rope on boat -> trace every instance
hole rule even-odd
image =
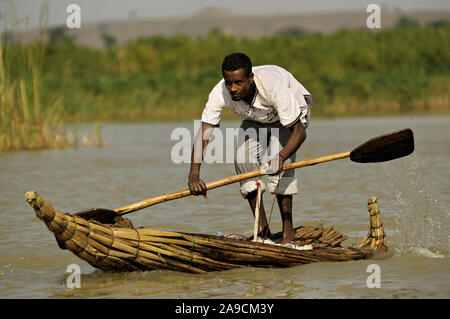
[[[72,217],[72,218],[74,225],[74,229],[72,233],[69,238],[68,238],[65,240],[62,241],[65,242],[72,239],[74,236],[77,230],[77,224],[75,218],[76,217]]]
[[[133,259],[136,260],[138,257],[139,252],[140,248],[140,234],[138,230],[139,229],[135,229],[137,236],[137,245],[136,254]]]
[[[76,253],[79,254],[84,251],[85,251],[89,244],[90,237],[91,231],[91,224],[92,223],[88,222],[88,231],[86,243],[84,247]]]
[[[111,233],[111,243],[108,247],[107,252],[102,258],[98,259],[98,261],[102,261],[108,257],[109,257],[110,253],[110,251],[114,243],[115,239],[114,232],[112,228],[110,229]]]
[[[386,234],[381,235],[377,236],[374,236],[369,233],[367,236],[370,238],[376,239],[385,238],[386,236]]]
[[[253,241],[250,242],[252,243],[255,250],[253,261],[254,263],[258,258],[258,251],[257,247]]]
[[[195,245],[195,238],[191,233],[192,240],[193,246],[192,244],[191,251],[192,253],[190,262],[189,263],[188,271],[192,271],[191,270],[192,263],[194,259]]]
[[[273,210],[274,208],[275,201],[278,195],[278,192],[281,178],[281,174],[282,173],[278,174],[278,180],[277,184],[274,198],[272,202],[272,204],[271,211],[270,211],[268,223],[267,227],[266,232],[263,239],[267,237],[267,234],[270,228],[270,224]]]
[[[257,239],[257,235],[259,228],[260,227],[255,225],[259,225],[259,215],[260,207],[262,199],[261,196],[262,196],[261,192],[262,180],[262,175],[258,177],[257,188],[258,186],[257,201],[257,202],[255,210],[255,216],[254,233],[254,237],[253,241]],[[276,185],[275,195],[272,204],[271,210],[269,215],[269,219],[267,225],[265,233],[261,233],[262,240],[263,240],[268,237],[267,236],[268,232],[270,228],[270,224],[276,198],[277,198],[281,177],[281,173],[280,173],[276,176],[278,176],[277,187]],[[266,163],[262,168],[264,169],[268,167],[268,163]],[[261,232],[263,231],[262,229]]]

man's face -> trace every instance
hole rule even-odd
[[[251,84],[253,83],[253,73],[248,77],[247,77],[243,68],[233,71],[229,71],[223,70],[223,76],[225,81],[225,85],[231,96],[232,100],[237,101],[241,100],[246,97],[249,93],[251,88]]]

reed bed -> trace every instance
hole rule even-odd
[[[6,27],[0,38],[0,151],[38,150],[45,149],[59,149],[78,146],[78,137],[66,129],[64,120],[67,112],[67,104],[74,96],[65,96],[57,85],[61,85],[64,71],[60,66],[55,66],[53,57],[48,55],[49,51],[49,43],[45,39],[47,35],[46,20],[49,8],[45,3],[41,6],[40,21],[42,27],[41,38],[26,46],[22,44],[15,4],[11,1],[6,1],[2,17]],[[102,147],[104,142],[100,135],[100,127],[95,123],[93,132],[82,137],[82,145],[89,147]],[[54,81],[53,85],[47,86],[50,71],[48,67],[58,75],[52,78]]]
[[[76,137],[64,129],[63,116],[63,98],[57,98],[52,104],[43,105],[40,92],[41,68],[44,47],[42,43],[25,48],[20,45],[3,45],[0,39],[0,151],[36,150],[41,149],[59,149],[76,145],[77,141]]]
[[[121,218],[113,225],[106,225],[92,219],[87,220],[74,214],[65,214],[56,210],[33,190],[24,195],[28,202],[34,209],[37,217],[42,220],[54,235],[60,248],[67,249],[96,268],[116,272],[162,269],[194,273],[200,273],[246,267],[278,268],[289,267],[321,261],[345,261],[369,258],[377,249],[376,245],[370,248],[343,247],[339,245],[347,238],[331,226],[302,226],[296,228],[296,240],[298,245],[310,244],[313,248],[309,250],[297,250],[273,245],[254,242],[248,239],[238,239],[202,234],[176,232],[144,228],[134,228],[129,220]]]

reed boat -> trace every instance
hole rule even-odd
[[[53,233],[60,248],[68,250],[94,267],[107,272],[123,272],[157,270],[161,269],[193,273],[201,273],[247,267],[278,268],[290,267],[317,262],[331,262],[369,259],[378,253],[387,251],[386,236],[376,198],[372,196],[368,202],[370,221],[369,231],[366,237],[357,245],[350,247],[340,246],[348,237],[339,232],[332,226],[300,226],[295,228],[295,239],[297,247],[293,248],[253,241],[251,237],[239,238],[193,233],[187,233],[145,228],[135,228],[129,219],[117,216],[114,224],[103,223],[93,218],[89,218],[78,213],[70,214],[57,211],[35,191],[29,191],[25,196],[27,201],[34,210],[37,217],[44,222],[50,232]],[[281,233],[277,233],[273,239],[281,238]]]

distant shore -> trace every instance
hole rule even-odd
[[[289,34],[253,39],[231,36],[216,32],[194,39],[183,36],[143,38],[125,45],[99,50],[76,45],[67,38],[57,39],[48,45],[40,85],[44,102],[62,98],[64,118],[147,118],[174,119],[186,117],[195,118],[200,116],[211,89],[222,77],[220,67],[224,55],[234,51],[246,52],[252,59],[254,65],[276,64],[290,71],[312,94],[317,105],[314,112],[316,116],[364,115],[381,113],[402,114],[409,112],[440,113],[450,112],[450,83],[449,52],[450,24],[444,23],[423,27],[413,24],[375,32],[364,30],[342,30],[330,35],[314,34],[299,36]]]

